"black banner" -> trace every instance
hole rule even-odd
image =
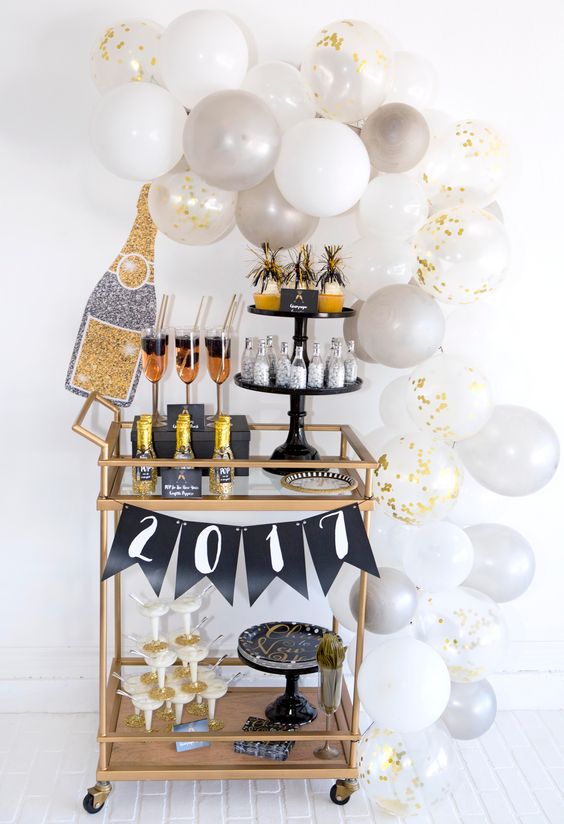
[[[327,594],[343,563],[348,563],[373,575],[379,575],[371,547],[358,506],[354,504],[303,520],[244,526],[186,521],[126,505],[121,516],[103,575],[103,581],[138,562],[158,597],[177,540],[180,533],[175,597],[179,597],[206,576],[233,606],[240,539],[242,534],[250,604],[254,604],[276,576],[308,598],[304,543],[304,533],[323,592]]]

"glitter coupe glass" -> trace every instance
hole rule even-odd
[[[162,427],[166,421],[159,414],[158,410],[159,400],[159,382],[166,371],[168,359],[168,332],[162,329],[158,330],[154,327],[149,327],[143,330],[141,339],[142,367],[144,375],[152,383],[153,427]]]
[[[199,369],[200,341],[199,331],[193,327],[183,327],[175,329],[176,371],[179,377],[186,387],[186,404],[190,404],[190,386],[197,376]]]
[[[221,404],[222,400],[221,395],[221,386],[229,376],[230,372],[231,339],[225,329],[220,327],[207,330],[205,339],[208,358],[207,362],[209,375],[216,384],[217,390],[217,410],[215,416],[211,416],[208,420],[213,421],[218,419],[222,414]]]

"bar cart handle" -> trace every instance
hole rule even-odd
[[[106,440],[87,429],[82,425],[85,417],[93,403],[96,402],[110,410],[113,414],[115,422],[119,422],[121,418],[121,412],[119,408],[96,391],[92,391],[88,396],[75,422],[72,427],[72,431],[84,437],[97,445],[101,448],[107,446]]]

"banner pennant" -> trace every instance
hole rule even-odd
[[[250,605],[251,607],[273,580],[278,577],[307,599],[308,595],[302,521],[256,525],[243,528],[243,543]]]
[[[211,581],[231,605],[233,605],[241,527],[223,524],[217,525],[198,522],[183,522],[179,548],[175,593],[175,598],[179,597],[205,576]]]

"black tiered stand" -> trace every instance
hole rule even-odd
[[[271,456],[273,460],[319,460],[319,455],[316,449],[307,442],[304,429],[305,407],[305,396],[345,394],[356,391],[361,387],[363,380],[359,379],[353,384],[334,389],[327,388],[294,390],[272,386],[257,386],[241,380],[241,374],[237,373],[234,378],[236,385],[250,390],[276,394],[285,394],[290,396],[290,409],[288,413],[290,420],[287,441],[275,449]],[[345,308],[339,313],[315,313],[299,315],[290,312],[261,310],[252,305],[247,310],[253,314],[294,319],[294,347],[292,355],[293,360],[297,346],[302,346],[306,367],[309,363],[307,348],[307,324],[309,319],[326,319],[347,318],[356,314],[352,308]],[[288,470],[264,467],[273,474],[286,475]]]

